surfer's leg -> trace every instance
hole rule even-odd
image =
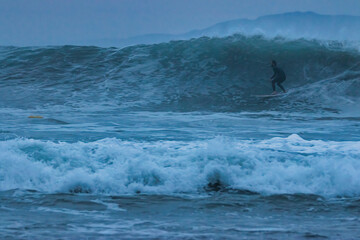
[[[277,82],[277,85],[281,88],[284,93],[286,93],[286,91],[282,85],[281,82]]]
[[[275,93],[276,88],[275,90],[275,84],[276,80],[272,80],[272,88]]]

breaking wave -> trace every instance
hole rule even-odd
[[[151,45],[140,45],[121,49],[109,48],[68,46],[37,48],[0,47],[1,80],[0,92],[2,96],[1,107],[34,108],[61,105],[80,108],[88,105],[117,108],[124,110],[141,110],[192,111],[196,110],[211,111],[278,110],[305,111],[332,110],[337,111],[355,104],[359,102],[360,72],[360,55],[357,50],[341,42],[332,41],[328,42],[312,40],[286,40],[282,38],[266,39],[260,36],[246,37],[239,34],[223,38],[202,38]],[[289,95],[270,101],[259,100],[252,95],[270,93],[271,89],[268,79],[273,74],[268,63],[274,58],[287,74],[286,88],[290,88]]]

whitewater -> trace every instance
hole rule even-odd
[[[104,48],[92,46],[0,47],[0,239],[263,239],[355,239],[360,237],[360,54],[357,42],[277,37],[270,38],[259,35],[234,34],[222,37],[204,37],[122,48]],[[273,98],[259,98],[254,95],[271,93],[270,78],[272,71],[269,65],[273,58],[288,75],[284,85],[289,90],[288,94]]]

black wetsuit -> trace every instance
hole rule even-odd
[[[275,90],[275,82],[281,88],[283,92],[287,92],[286,91],[282,85],[281,83],[285,81],[286,80],[286,76],[283,70],[275,66],[273,68],[272,66],[274,73],[272,77],[271,76],[272,82],[272,87],[274,92]]]

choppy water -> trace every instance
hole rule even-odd
[[[67,46],[39,48],[0,47],[0,54],[0,238],[41,239],[145,239],[307,239],[312,238],[355,239],[360,237],[360,98],[360,53],[345,43],[302,40],[269,39],[235,35],[227,38],[204,38],[151,45],[141,45],[123,49]],[[271,93],[269,78],[272,73],[268,63],[274,57],[289,76],[284,86],[290,89],[287,95],[269,99],[259,99],[253,95]],[[44,118],[27,118],[35,114]]]

